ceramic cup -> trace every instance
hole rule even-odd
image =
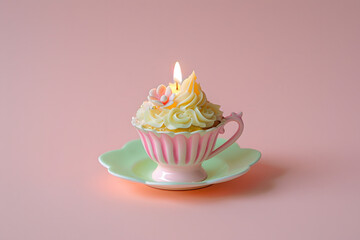
[[[136,128],[140,136],[141,140],[146,152],[150,158],[158,164],[158,165],[152,174],[152,178],[156,181],[165,182],[200,182],[207,178],[207,174],[202,167],[202,162],[213,157],[221,152],[234,143],[241,135],[244,127],[242,119],[242,113],[232,113],[230,116],[224,117],[221,123],[215,127],[209,129],[190,132],[164,132],[142,128],[133,124]],[[216,149],[214,148],[218,135],[224,133],[224,126],[228,123],[233,121],[238,124],[237,130],[229,140]]]

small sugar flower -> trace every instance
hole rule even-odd
[[[174,102],[175,94],[174,94],[169,86],[167,87],[166,87],[162,84],[158,86],[157,89],[154,88],[150,90],[148,98],[148,100],[156,106],[165,107],[171,106]]]

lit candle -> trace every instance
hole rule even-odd
[[[178,90],[178,84],[181,84],[182,80],[182,74],[179,62],[176,62],[174,69],[174,73],[173,75],[174,81],[176,84],[176,90]]]

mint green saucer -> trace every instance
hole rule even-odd
[[[170,190],[185,190],[201,188],[214,184],[228,181],[238,177],[247,172],[251,166],[259,160],[262,154],[258,151],[253,149],[241,149],[237,143],[235,143],[221,153],[203,163],[203,167],[209,176],[204,181],[187,183],[175,182],[155,182],[152,178],[152,173],[158,165],[148,157],[144,149],[140,139],[128,142],[122,149],[112,151],[102,154],[99,158],[100,163],[107,168],[112,175],[135,182],[139,182],[155,188]],[[216,143],[216,147],[221,145],[227,140],[219,138]]]

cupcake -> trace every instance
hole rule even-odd
[[[132,125],[137,129],[145,150],[151,159],[159,165],[152,174],[154,181],[181,182],[198,182],[203,180],[208,176],[200,164],[205,160],[214,156],[229,146],[240,136],[243,129],[243,125],[240,114],[233,114],[225,119],[219,105],[208,102],[206,95],[202,90],[199,83],[196,82],[196,76],[194,72],[180,84],[176,83],[167,85],[160,85],[156,88],[151,89],[147,98],[143,103],[132,120]],[[239,130],[225,144],[214,151],[213,149],[215,145],[218,134],[224,132],[224,125],[229,121],[235,121],[239,123]]]
[[[194,71],[181,85],[177,91],[174,83],[167,86],[161,85],[156,88],[151,89],[149,93],[148,100],[143,103],[137,112],[133,122],[144,129],[155,130],[161,132],[192,132],[200,130],[205,130],[217,126],[221,121],[223,117],[223,113],[220,109],[220,106],[212,103],[208,101],[206,95],[202,90],[199,83],[196,82],[196,76]]]

